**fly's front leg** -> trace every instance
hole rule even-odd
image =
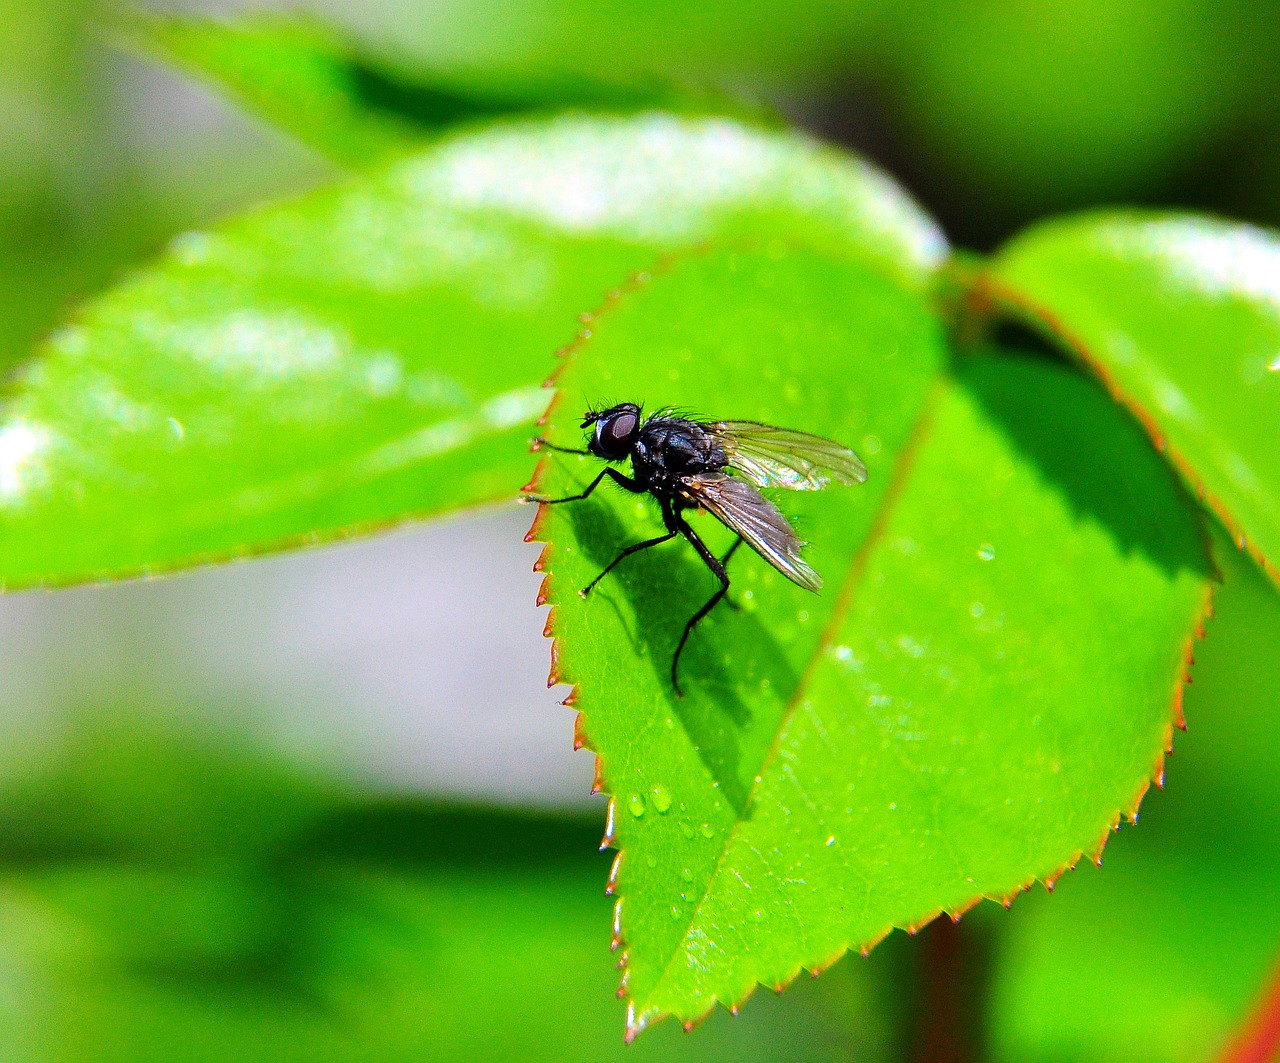
[[[545,504],[557,504],[582,500],[587,498],[607,476],[625,489],[634,493],[644,493],[646,489],[642,487],[634,480],[628,477],[611,467],[607,467],[591,482],[585,490],[578,494],[554,499],[543,496],[526,496],[530,501]]]
[[[676,513],[674,520],[679,530],[694,547],[703,561],[721,583],[720,587],[712,596],[688,621],[677,646],[672,662],[671,675],[673,686],[678,696],[683,697],[684,693],[678,681],[678,667],[680,658],[688,639],[694,628],[725,596],[731,584],[723,562],[715,557],[685,520]],[[735,544],[726,555],[726,560],[730,557],[739,544]]]
[[[563,447],[552,443],[548,440],[542,437],[537,437],[531,441],[535,449],[548,449],[556,452],[581,456],[589,456],[589,451],[585,449]]]

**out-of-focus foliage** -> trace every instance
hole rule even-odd
[[[743,113],[751,109],[725,95],[713,95],[670,83],[653,72],[625,77],[612,70],[505,72],[488,67],[467,71],[406,71],[388,68],[339,37],[322,23],[264,16],[232,23],[224,20],[152,17],[127,20],[120,30],[122,41],[188,70],[233,94],[243,104],[339,161],[355,167],[368,167],[409,152],[427,139],[457,125],[488,120],[504,115],[569,109],[622,114],[642,110]]]
[[[593,853],[599,822],[363,797],[227,741],[159,726],[156,706],[144,724],[127,709],[112,709],[112,722],[77,734],[0,789],[0,1021],[7,1059],[29,1063],[162,1059],[175,1061],[304,1058],[310,1060],[611,1060],[815,1061],[844,1056],[890,1061],[897,1009],[886,981],[895,957],[848,966],[783,1001],[764,1002],[736,1022],[723,1015],[692,1040],[673,1026],[630,1050],[620,1043],[613,963],[601,944],[610,916],[599,887],[606,859]],[[796,1022],[804,1022],[807,1037],[793,1037]]]

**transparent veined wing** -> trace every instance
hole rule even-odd
[[[716,472],[685,477],[682,481],[687,497],[698,506],[708,511],[745,541],[754,550],[780,572],[799,586],[815,592],[822,587],[822,577],[799,556],[803,544],[783,514],[754,487],[745,481]]]
[[[730,466],[757,486],[784,488],[794,490],[820,490],[832,480],[844,484],[859,484],[867,479],[866,467],[856,453],[839,443],[807,433],[749,421],[721,421],[708,426],[715,432],[718,442],[728,457]]]

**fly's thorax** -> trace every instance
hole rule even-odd
[[[677,475],[719,470],[727,464],[727,457],[711,432],[698,423],[676,418],[655,417],[646,422],[636,442],[636,451],[643,451],[646,462]]]

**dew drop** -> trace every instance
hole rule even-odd
[[[984,543],[977,549],[977,555],[981,560],[990,561],[994,559],[996,554],[995,547],[989,543]]]
[[[810,615],[807,610],[800,610],[797,615],[797,620],[801,623],[808,622]]]
[[[695,833],[693,826],[687,822],[682,821],[680,826],[683,834],[687,839],[691,839],[694,837]]]
[[[825,843],[828,848],[834,845],[836,841],[835,835],[829,835]]]
[[[682,878],[686,881],[692,881],[693,877],[693,871],[689,868],[684,868],[682,872]]]
[[[701,833],[706,838],[710,838],[714,836],[715,830],[710,823],[704,823],[701,828]]]
[[[670,910],[672,918],[677,921],[680,917],[680,909],[678,905],[672,905]]]
[[[670,791],[661,784],[653,786],[651,793],[651,800],[654,807],[660,815],[667,813],[671,806],[672,802],[672,797]]]
[[[646,865],[651,869],[656,868],[658,862],[656,857],[652,855],[648,855],[646,859]]]
[[[628,807],[633,816],[640,817],[644,815],[646,808],[645,801],[642,795],[638,794],[632,794],[628,800]]]
[[[969,614],[976,619],[982,617],[986,611],[983,603],[975,601],[969,606]]]
[[[881,441],[877,435],[872,434],[864,437],[862,445],[864,451],[867,455],[872,456],[878,454],[882,448]]]

